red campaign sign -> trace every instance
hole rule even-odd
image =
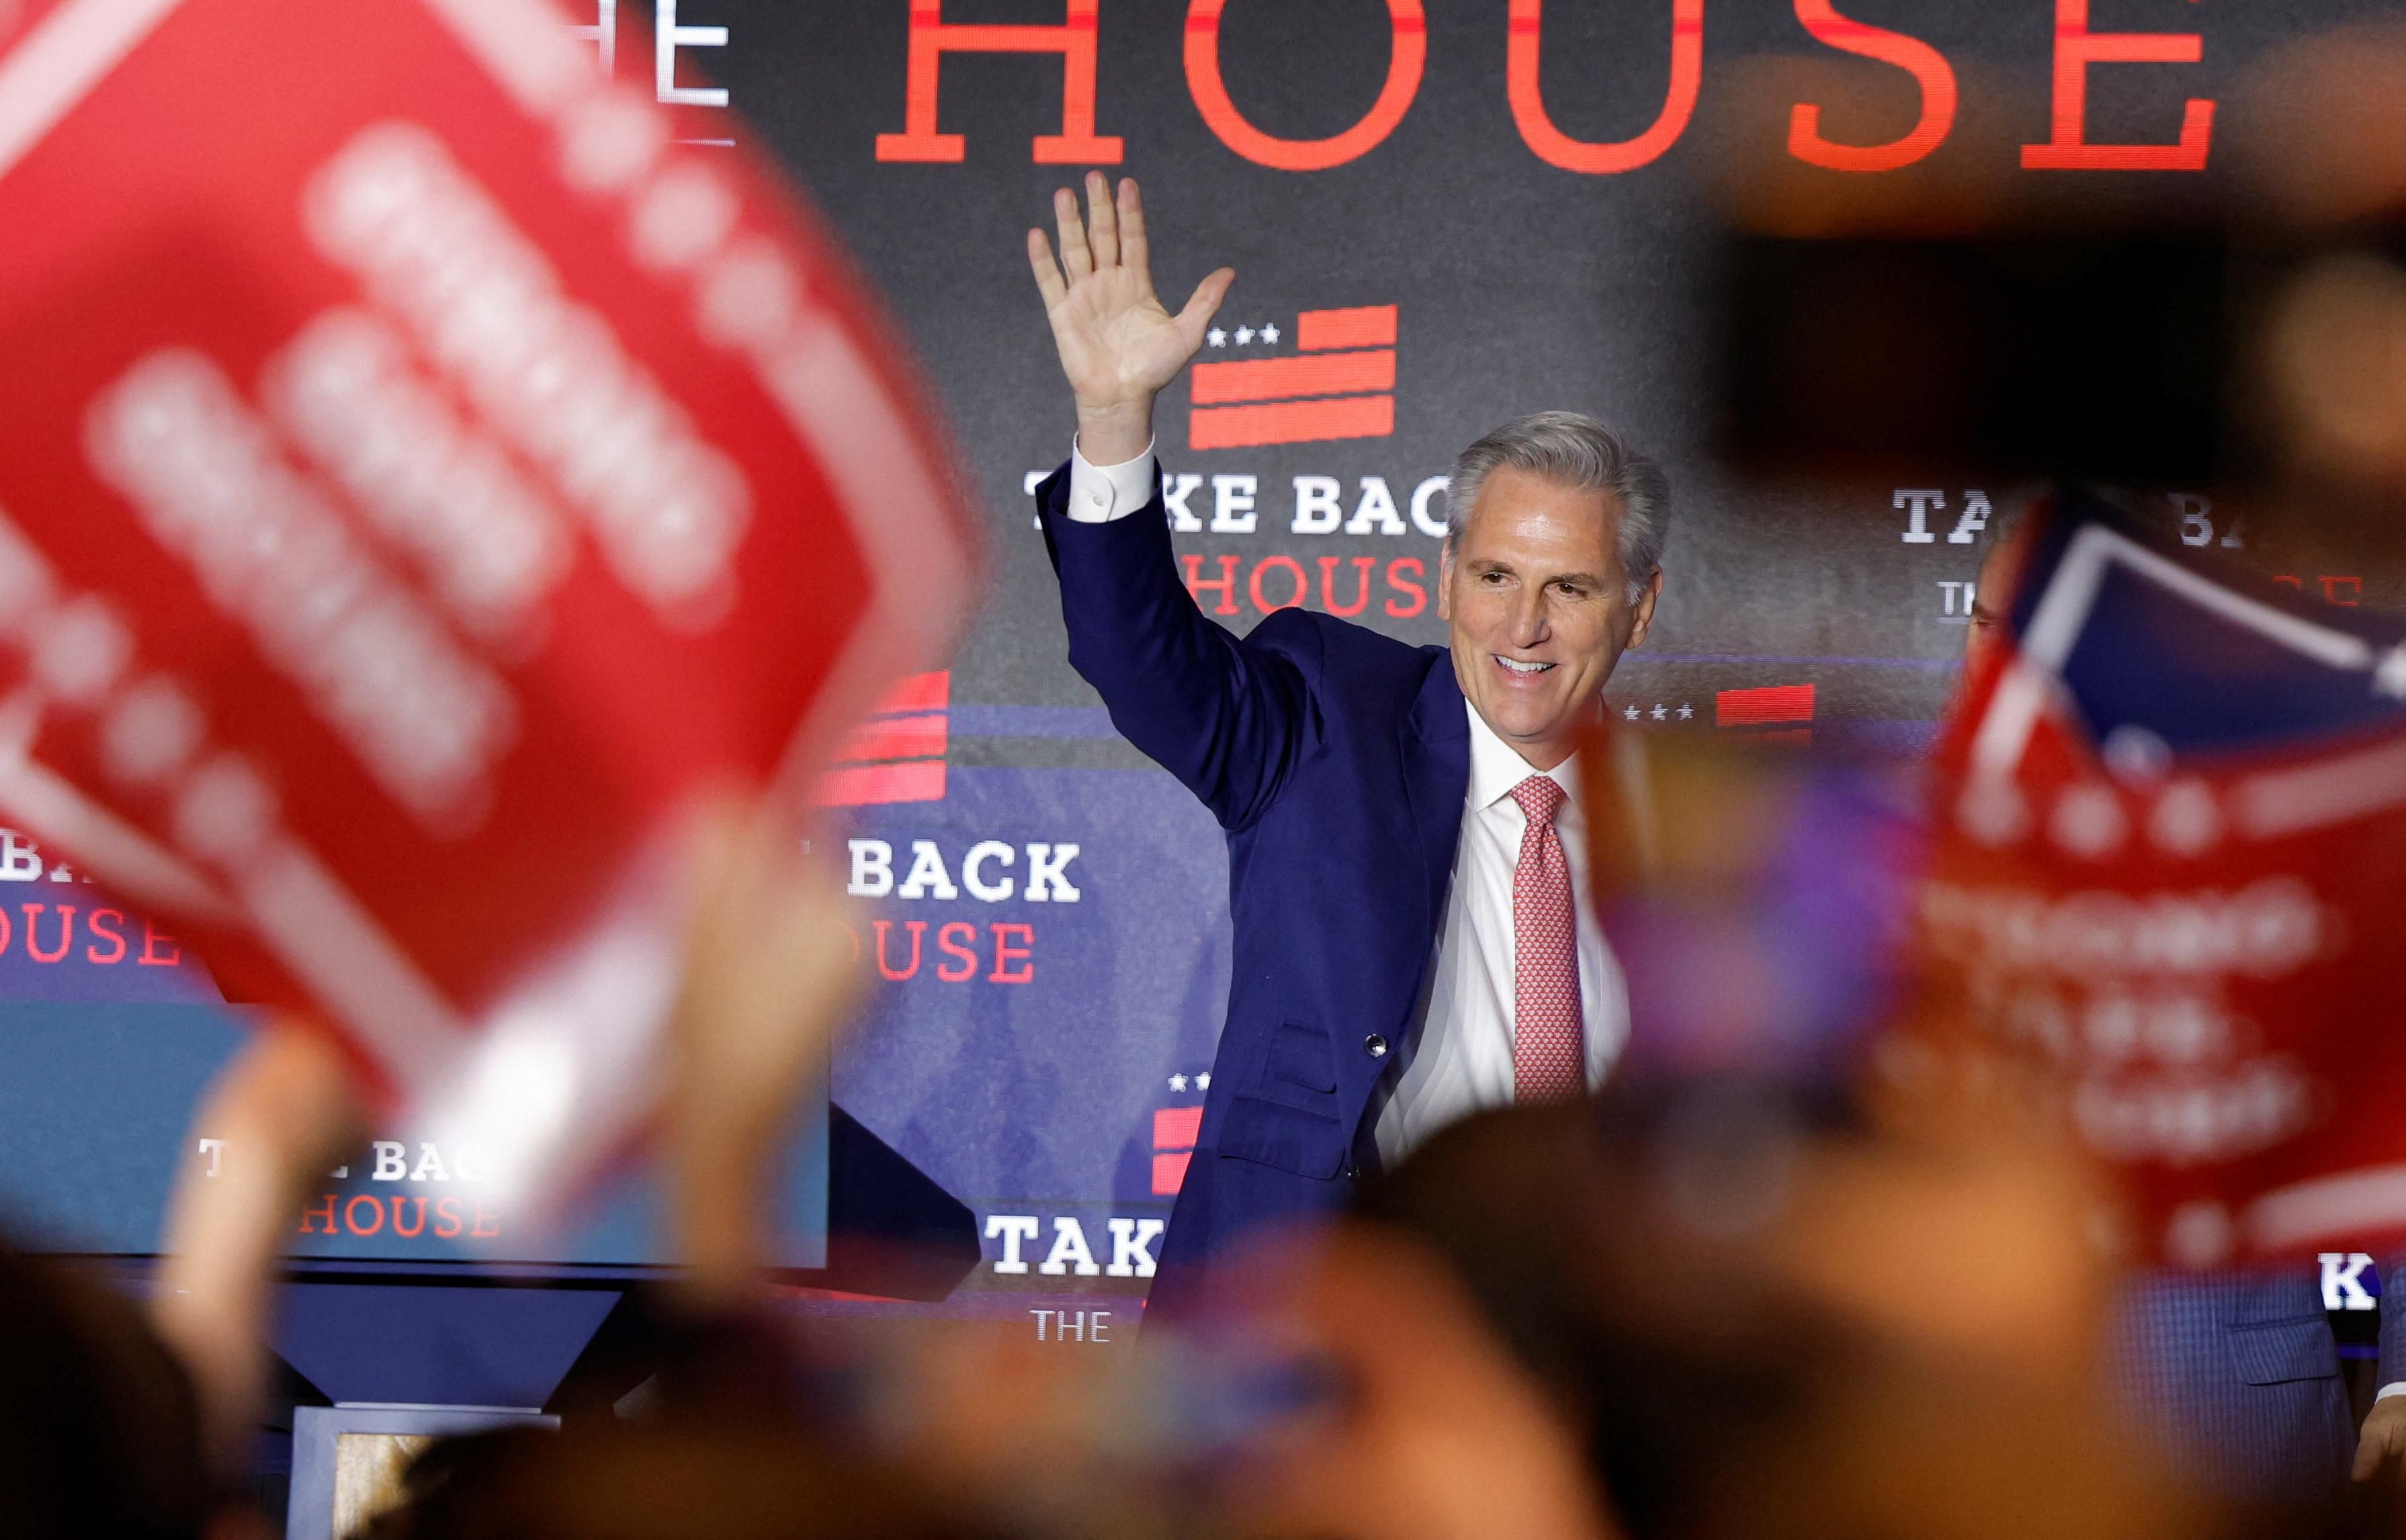
[[[1922,909],[1924,942],[1946,974],[1964,983],[1974,1021],[2059,1072],[2068,1118],[2082,1144],[2118,1177],[2144,1256],[2186,1267],[2286,1259],[2406,1240],[2406,1049],[2396,931],[2406,896],[2406,648],[2370,621],[2331,624],[2241,583],[2219,583],[2106,521],[2074,522],[2035,542],[2042,551],[2016,641],[1975,661],[1938,749],[1937,850]]]
[[[829,237],[753,151],[680,146],[660,108],[599,75],[593,47],[545,0],[60,0],[0,43],[0,812],[194,941],[232,997],[323,1007],[387,1091],[452,1136],[488,1143],[488,1165],[525,1192],[556,1193],[619,1144],[646,1108],[651,1046],[672,987],[678,926],[662,873],[668,831],[701,785],[798,786],[894,678],[941,660],[974,587],[974,530],[925,399]]]

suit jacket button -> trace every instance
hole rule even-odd
[[[1372,1034],[1366,1037],[1363,1041],[1364,1050],[1368,1056],[1375,1058],[1383,1057],[1388,1052],[1388,1043],[1381,1035]]]

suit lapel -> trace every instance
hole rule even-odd
[[[1465,702],[1456,679],[1450,652],[1438,650],[1401,730],[1401,751],[1405,783],[1414,822],[1420,865],[1425,883],[1427,922],[1432,938],[1440,926],[1459,840],[1469,771],[1469,735]]]
[[[1393,1038],[1396,1051],[1374,1081],[1354,1130],[1355,1158],[1364,1169],[1378,1169],[1375,1126],[1381,1112],[1420,1048],[1417,1011],[1445,914],[1468,786],[1470,748],[1467,708],[1454,674],[1451,652],[1435,648],[1429,670],[1409,711],[1398,728],[1400,760],[1412,825],[1408,862],[1421,874],[1425,928],[1419,940],[1409,989],[1402,997],[1404,1016],[1395,1025]]]

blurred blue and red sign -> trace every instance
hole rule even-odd
[[[2077,1137],[2123,1178],[2144,1250],[2176,1264],[2203,1265],[2356,1248],[2406,1236],[2406,1038],[2396,1030],[2405,996],[2395,937],[2406,893],[2406,628],[2360,610],[2333,608],[2158,548],[2106,505],[2067,495],[2037,536],[2013,610],[2012,642],[1973,663],[1961,709],[1940,740],[1939,852],[1922,913],[1926,941],[1966,987],[1973,1016],[2061,1071]]]

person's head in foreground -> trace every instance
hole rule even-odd
[[[1259,1307],[1331,1364],[1348,1389],[1332,1412],[1300,1423],[1235,1485],[1240,1515],[1254,1533],[1352,1534],[1361,1540],[1435,1540],[1496,1534],[1735,1540],[1767,1533],[1931,1540],[2130,1540],[2320,1533],[2328,1515],[2234,1515],[2185,1491],[2103,1411],[2093,1369],[2099,1278],[2073,1188],[2002,1150],[1898,1137],[1852,1113],[1762,1085],[1720,1081],[1574,1105],[1486,1112],[1439,1134],[1369,1194],[1332,1243],[1267,1262]]]
[[[96,1280],[78,1277],[59,1264],[25,1256],[0,1242],[0,1532],[16,1540],[197,1540],[205,1534],[236,1534],[236,1511],[217,1502],[204,1462],[197,1398],[186,1375],[132,1306]]]
[[[364,1540],[1000,1540],[1009,1532],[935,1494],[910,1472],[829,1449],[785,1425],[717,1420],[681,1423],[601,1419],[567,1424],[560,1432],[524,1428],[452,1439],[432,1447],[408,1475],[408,1501],[377,1521]]]

